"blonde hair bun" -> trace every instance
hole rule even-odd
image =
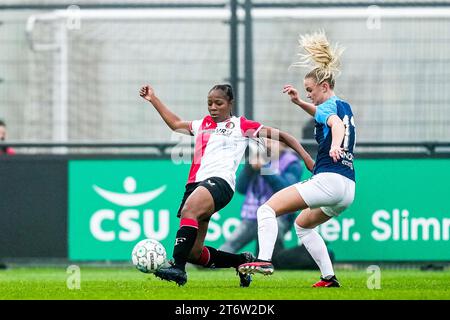
[[[345,48],[337,44],[332,47],[329,42],[324,31],[322,30],[310,34],[300,35],[299,42],[300,51],[298,54],[300,57],[299,61],[292,65],[296,67],[300,67],[313,68],[313,71],[317,76],[316,82],[321,83],[327,80],[332,80],[334,84],[334,78],[340,73],[340,58]]]

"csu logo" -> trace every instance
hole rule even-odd
[[[105,189],[97,185],[93,185],[92,187],[96,194],[108,202],[122,208],[119,212],[108,208],[103,208],[98,210],[91,216],[89,224],[91,235],[99,241],[110,242],[118,239],[122,241],[134,241],[141,237],[143,232],[147,238],[153,238],[157,240],[163,240],[168,236],[169,230],[169,209],[161,209],[156,213],[153,209],[140,207],[145,205],[146,207],[166,190],[166,184],[156,189],[138,193],[136,190],[136,180],[132,177],[126,177],[123,182],[123,187],[126,192],[118,192]],[[120,231],[115,231],[118,224]],[[154,227],[158,225],[158,230]],[[140,224],[139,220],[144,222]],[[138,210],[136,207],[142,208]]]

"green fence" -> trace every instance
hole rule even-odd
[[[357,177],[356,197],[353,205],[340,216],[319,227],[319,231],[338,261],[450,261],[450,208],[447,203],[450,177],[450,159],[362,159],[355,162]],[[139,240],[149,237],[160,240],[171,254],[174,239],[179,223],[176,215],[183,193],[189,169],[189,164],[174,165],[170,160],[70,160],[69,165],[69,233],[68,237],[69,259],[74,260],[129,260],[132,248]],[[211,218],[206,243],[215,247],[220,246],[239,223],[240,209],[244,197],[236,193],[231,203]],[[286,235],[286,247],[297,246],[297,238],[293,230]],[[252,243],[246,249],[252,250],[256,244]]]

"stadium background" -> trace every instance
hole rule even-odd
[[[172,162],[189,159],[191,142],[171,133],[153,109],[138,97],[138,87],[151,82],[160,97],[184,119],[200,119],[206,112],[205,97],[212,84],[231,81],[237,90],[237,113],[289,132],[304,142],[313,153],[314,144],[304,132],[309,119],[280,93],[285,82],[301,87],[302,71],[288,67],[296,60],[298,34],[323,28],[331,39],[345,45],[343,69],[337,85],[337,94],[350,101],[354,109],[358,134],[356,167],[360,178],[357,199],[347,214],[320,231],[326,235],[338,262],[448,262],[449,221],[446,200],[448,192],[450,132],[449,128],[450,3],[446,1],[253,1],[252,19],[245,13],[250,1],[135,1],[127,3],[116,1],[78,1],[75,8],[72,1],[5,1],[0,6],[0,116],[8,125],[8,143],[18,150],[17,156],[0,158],[0,258],[7,263],[47,261],[127,261],[133,244],[147,235],[163,230],[156,212],[167,210],[171,217],[166,224],[169,233],[162,240],[169,250],[177,222],[173,219],[187,174],[187,164],[176,165]],[[96,195],[92,185],[120,193],[144,192],[168,185],[165,196],[148,206],[111,206]],[[216,222],[220,232],[210,231],[211,243],[221,244],[238,219],[242,197],[237,196]],[[104,234],[95,238],[91,216],[100,210],[108,210],[98,224]],[[349,233],[344,238],[343,219],[352,219],[359,236]],[[383,239],[374,241],[374,213],[379,219],[375,232]],[[233,3],[237,4],[236,21],[230,13]],[[132,178],[137,188],[125,184],[126,178]],[[289,246],[295,245],[295,236],[286,240]],[[180,143],[184,153],[181,160],[178,154]]]

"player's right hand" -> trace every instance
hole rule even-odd
[[[292,102],[295,103],[296,103],[299,101],[300,101],[298,90],[293,87],[293,86],[288,84],[283,87],[283,93],[287,93],[290,97]]]
[[[146,100],[150,102],[151,102],[151,100],[154,96],[154,92],[153,88],[149,85],[142,86],[139,92],[140,96]]]
[[[250,162],[250,164],[253,169],[253,170],[258,171],[267,163],[260,157],[259,157],[252,159]]]

